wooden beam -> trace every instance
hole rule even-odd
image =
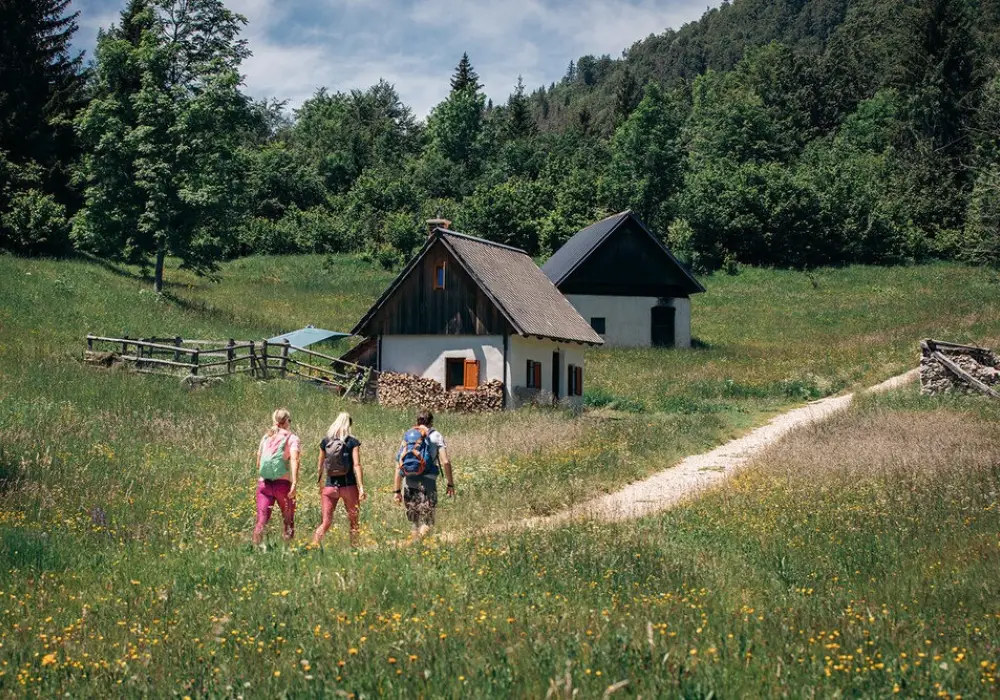
[[[954,374],[974,388],[987,395],[995,399],[1000,399],[1000,394],[964,370],[955,363],[940,352],[935,351],[932,356],[937,360]]]

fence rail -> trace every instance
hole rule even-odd
[[[221,340],[186,340],[180,337],[168,338],[119,338],[87,334],[85,359],[90,363],[108,365],[118,362],[130,363],[143,373],[176,374],[180,369],[195,377],[224,377],[243,373],[261,379],[292,377],[335,388],[344,396],[364,398],[373,394],[377,371],[307,348],[291,345],[287,339],[282,342]]]

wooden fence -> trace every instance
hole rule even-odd
[[[262,379],[292,377],[336,388],[343,396],[369,397],[373,395],[377,371],[316,351],[292,345],[286,340],[281,343],[271,343],[267,341],[197,340],[174,338],[115,338],[88,334],[86,360],[95,364],[130,363],[141,372],[175,374],[181,372],[196,377],[221,377],[244,373]]]

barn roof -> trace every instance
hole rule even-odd
[[[557,288],[604,242],[629,221],[633,222],[655,242],[657,246],[664,254],[664,261],[681,272],[685,283],[684,290],[687,294],[705,292],[704,288],[671,253],[658,237],[651,232],[633,211],[627,210],[597,222],[573,235],[541,268]]]
[[[354,328],[352,334],[363,334],[366,325],[389,299],[432,247],[439,242],[443,244],[501,313],[518,335],[598,345],[603,343],[602,339],[558,290],[525,251],[438,227],[432,233],[423,247],[406,266]]]

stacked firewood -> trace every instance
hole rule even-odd
[[[502,411],[504,407],[504,385],[499,379],[488,382],[475,390],[460,390],[446,391],[438,381],[405,374],[386,372],[379,375],[377,390],[378,401],[381,405],[391,407],[423,407],[439,411],[482,412]]]

